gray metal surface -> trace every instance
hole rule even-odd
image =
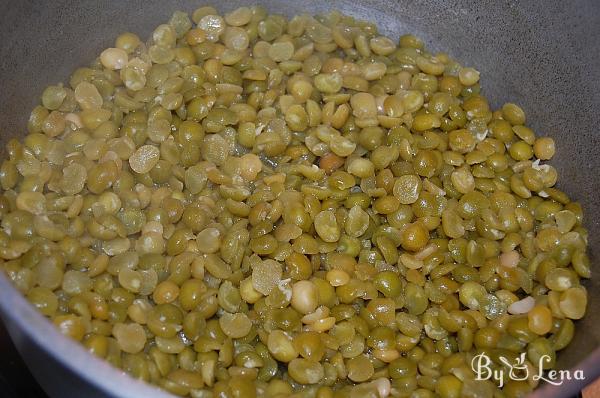
[[[360,0],[342,1],[274,1],[255,1],[264,5],[271,11],[290,15],[304,12],[315,13],[334,8],[360,18],[376,21],[382,31],[394,38],[403,33],[412,32],[423,38],[429,47],[445,51],[466,64],[481,70],[484,93],[495,107],[507,101],[519,103],[527,113],[529,125],[539,134],[552,136],[557,140],[558,153],[553,163],[560,173],[559,187],[583,203],[590,235],[590,253],[595,260],[600,252],[600,202],[595,199],[600,189],[599,168],[600,116],[600,2],[593,0],[560,1],[475,1]],[[145,38],[156,25],[167,20],[175,9],[188,11],[210,2],[144,0],[124,1],[12,1],[0,0],[0,144],[11,137],[23,135],[30,109],[37,104],[42,89],[49,84],[65,81],[74,69],[91,61],[104,48],[110,46],[121,31],[129,30]],[[167,395],[147,386],[133,381],[104,363],[88,356],[83,349],[60,336],[48,322],[34,311],[18,293],[0,275],[0,310],[19,349],[23,354],[35,375],[53,397],[163,397]],[[587,317],[578,323],[574,342],[559,355],[559,368],[583,367],[588,381],[600,373],[600,354],[583,361],[600,343],[600,278],[595,268],[595,278],[589,283],[590,301]],[[254,2],[236,1],[212,1],[221,12]],[[576,383],[554,392],[551,396],[568,396],[568,391],[580,388]]]

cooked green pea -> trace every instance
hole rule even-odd
[[[523,125],[526,119],[524,111],[517,105],[513,103],[508,103],[503,105],[502,110],[502,117],[513,125]]]
[[[384,271],[379,273],[375,276],[374,283],[378,290],[387,297],[396,297],[400,294],[402,286],[398,274],[391,271]]]

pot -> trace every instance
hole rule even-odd
[[[559,187],[581,203],[585,210],[591,259],[597,258],[600,248],[600,204],[596,195],[600,191],[599,118],[600,98],[600,3],[594,0],[517,2],[512,0],[492,1],[461,0],[447,1],[387,0],[293,1],[259,0],[270,12],[291,15],[305,12],[316,14],[334,8],[352,16],[376,22],[382,32],[394,38],[408,32],[417,34],[434,50],[443,50],[466,65],[475,66],[482,74],[483,90],[494,108],[508,101],[520,104],[527,114],[528,123],[538,134],[552,136],[557,142],[557,154],[552,163],[559,171]],[[144,38],[159,24],[167,21],[174,10],[193,11],[200,3],[179,0],[77,1],[57,0],[50,2],[40,0],[16,1],[5,0],[0,5],[0,110],[1,148],[11,137],[23,135],[29,112],[37,103],[44,87],[65,81],[74,69],[91,61],[106,47],[110,47],[119,33],[129,30]],[[146,384],[133,380],[118,370],[88,354],[84,349],[58,333],[50,322],[36,312],[4,276],[0,274],[0,312],[15,343],[37,380],[51,397],[166,398],[170,395]],[[558,354],[557,369],[577,368],[584,372],[585,380],[566,381],[559,387],[537,389],[533,397],[568,397],[600,374],[600,308],[600,277],[595,274],[587,284],[590,295],[587,316],[576,324],[576,335],[570,346]],[[249,3],[245,1],[213,2],[222,13]]]

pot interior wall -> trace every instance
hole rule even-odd
[[[334,8],[360,18],[375,21],[383,32],[394,38],[409,31],[422,37],[430,48],[445,51],[465,64],[474,66],[481,71],[484,92],[495,108],[508,101],[520,104],[527,113],[529,125],[539,134],[553,136],[557,143],[557,157],[551,162],[560,171],[559,187],[583,204],[590,233],[590,252],[594,259],[600,250],[600,207],[596,197],[600,184],[596,174],[600,164],[597,147],[600,142],[598,110],[600,106],[600,6],[593,0],[568,2],[556,1],[543,2],[485,1],[383,0],[308,1],[258,1],[271,11],[290,15],[305,12],[313,14]],[[4,1],[0,6],[0,99],[0,142],[3,146],[9,138],[24,135],[27,118],[45,86],[66,81],[73,70],[90,62],[102,49],[111,46],[119,32],[128,30],[146,38],[154,27],[166,21],[175,9],[190,11],[206,2],[145,0],[121,1],[79,1],[56,0],[52,2],[40,1]],[[600,342],[600,319],[599,274],[595,278],[588,283],[590,298],[588,314],[584,320],[578,322],[574,342],[559,355],[559,368],[573,367]],[[215,3],[221,11],[227,11],[248,2],[235,0]]]

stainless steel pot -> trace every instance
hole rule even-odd
[[[313,14],[336,8],[350,15],[376,22],[382,31],[394,38],[404,32],[417,33],[432,48],[445,51],[466,64],[476,66],[482,73],[483,89],[495,108],[508,100],[520,104],[526,111],[529,123],[540,135],[549,135],[557,139],[558,153],[553,163],[560,172],[559,186],[583,204],[590,233],[590,254],[594,260],[600,251],[600,206],[596,196],[600,190],[599,118],[600,100],[600,3],[595,0],[553,1],[475,0],[351,0],[331,1],[257,0],[271,11],[291,15],[305,12]],[[72,71],[94,59],[101,50],[111,45],[118,34],[128,29],[146,38],[154,27],[167,20],[175,9],[190,11],[206,3],[212,3],[223,12],[253,2],[236,0],[191,2],[181,0],[83,1],[0,0],[0,140],[2,147],[9,138],[23,134],[30,109],[36,104],[45,86],[66,80]],[[4,276],[0,274],[0,312],[16,345],[39,382],[52,397],[138,397],[155,398],[171,396],[152,387],[136,381],[85,352],[83,348],[60,335],[49,322],[36,312],[10,284]],[[600,330],[600,277],[595,269],[594,277],[588,284],[590,300],[587,316],[577,323],[577,331],[573,343],[559,355],[558,368],[582,368],[587,380],[566,382],[560,387],[536,391],[535,396],[569,396],[600,374]]]

